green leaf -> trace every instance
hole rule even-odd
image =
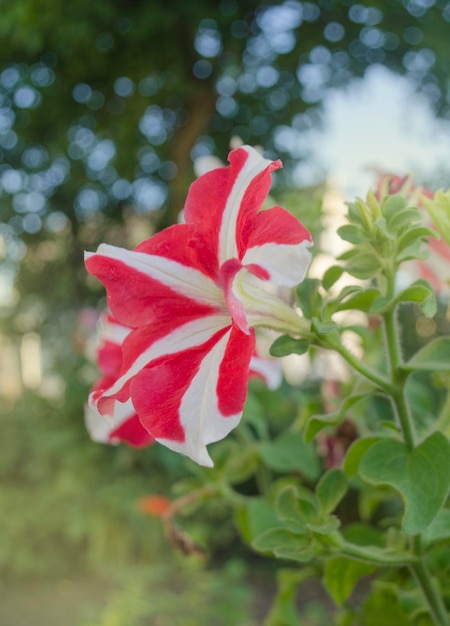
[[[328,537],[331,533],[339,528],[341,524],[339,519],[334,515],[329,515],[324,519],[315,523],[311,522],[307,524],[307,528],[314,533]]]
[[[377,230],[381,235],[381,239],[386,239],[393,240],[395,237],[395,232],[394,234],[390,228],[389,228],[385,219],[383,218],[379,218],[375,221],[375,225],[377,229]]]
[[[277,497],[275,506],[277,515],[281,521],[289,523],[289,528],[295,532],[301,533],[306,531],[306,527],[304,521],[304,514],[299,502],[299,496],[297,488],[293,485],[288,485],[280,491]]]
[[[273,504],[263,497],[259,497],[251,499],[248,505],[242,508],[237,511],[236,520],[240,533],[244,540],[249,544],[257,537],[266,531],[280,526],[280,522],[276,514]]]
[[[336,309],[336,311],[340,311],[354,309],[360,310],[366,312],[370,312],[373,301],[381,295],[378,289],[370,288],[358,292],[347,299],[340,304]]]
[[[338,411],[332,413],[320,415],[314,415],[310,417],[307,423],[304,436],[305,441],[309,443],[319,431],[328,426],[333,426],[339,424],[344,418],[349,409],[356,403],[373,394],[370,392],[363,392],[365,393],[356,394],[349,396],[343,401]]]
[[[344,271],[343,267],[337,266],[332,266],[326,270],[323,277],[322,282],[324,289],[329,290],[339,279],[342,275]]]
[[[402,496],[405,502],[405,512],[402,522],[402,527],[405,533],[413,535],[420,533],[433,521],[447,498],[450,486],[449,460],[450,456],[450,443],[446,437],[439,432],[435,432],[412,451],[408,451],[405,445],[399,441],[390,439],[376,442],[368,451],[361,461],[359,469],[359,473],[364,480],[375,485],[387,484],[397,490]]]
[[[348,209],[348,217],[350,222],[358,224],[363,224],[363,222],[361,218],[360,212],[356,203],[352,202],[348,202],[347,204],[346,202]]]
[[[353,560],[342,556],[330,558],[326,563],[325,568],[324,579],[325,587],[335,602],[339,605],[346,601],[352,592],[357,582],[363,577],[371,574],[376,570],[376,566],[364,562]]]
[[[389,299],[385,297],[380,295],[374,299],[369,310],[370,313],[377,314],[381,314],[385,310],[389,303]]]
[[[423,314],[428,317],[432,317],[436,314],[437,308],[437,303],[435,294],[428,282],[422,279],[420,279],[401,292],[395,299],[395,303],[408,302],[415,302],[419,304],[419,307]]]
[[[260,457],[269,468],[279,472],[285,472],[298,471],[310,480],[316,480],[320,472],[320,464],[316,453],[313,447],[305,443],[300,432],[287,431],[274,441],[261,444],[259,448]]]
[[[338,228],[337,232],[340,238],[351,243],[356,244],[361,243],[368,240],[368,237],[361,227],[353,224],[348,224],[350,225],[345,225]]]
[[[397,243],[398,250],[403,250],[407,248],[413,244],[417,241],[421,241],[425,237],[431,237],[436,238],[436,232],[429,228],[422,226],[417,226],[406,231],[399,239]]]
[[[346,474],[349,478],[357,474],[361,460],[369,449],[376,443],[383,439],[381,437],[373,436],[371,437],[364,437],[360,438],[351,444],[346,454],[343,465],[343,468]]]
[[[321,314],[322,304],[322,297],[319,288],[321,283],[320,280],[307,278],[303,280],[296,290],[298,304],[302,311],[305,318],[310,319],[313,317]]]
[[[345,474],[341,469],[333,468],[326,472],[319,481],[316,487],[316,493],[321,509],[322,513],[327,514],[332,513],[338,504],[344,496],[347,490],[348,484],[347,478]]]
[[[344,268],[346,272],[355,277],[361,279],[367,279],[373,277],[378,272],[381,267],[380,259],[374,254],[369,252],[364,252],[355,256],[348,262]]]
[[[422,536],[424,544],[429,545],[441,541],[448,541],[450,538],[450,509],[442,509],[433,521],[424,532]]]
[[[273,552],[276,557],[295,560],[301,562],[308,562],[314,555],[314,548],[310,537],[303,535],[295,534],[284,528],[276,528],[267,531],[255,539],[252,545],[255,550],[262,552]]]
[[[394,215],[389,221],[388,219],[388,224],[391,229],[398,232],[406,225],[409,227],[412,223],[416,221],[421,217],[419,211],[415,208],[406,208]]]
[[[432,199],[422,196],[421,200],[432,219],[434,225],[439,231],[442,236],[450,246],[450,190],[445,191],[441,189],[437,191]]]
[[[391,224],[393,219],[402,211],[405,209],[406,203],[404,198],[398,195],[388,195],[384,200],[381,206],[381,211],[388,224]]]
[[[402,365],[402,369],[409,371],[421,370],[430,371],[450,371],[450,336],[442,336],[433,340],[427,344],[417,352],[413,356],[409,361]]]
[[[404,249],[401,253],[397,255],[397,262],[401,263],[408,260],[412,260],[423,259],[427,258],[427,252],[423,248],[421,239],[416,241]]]
[[[293,353],[298,354],[304,354],[308,349],[310,345],[310,342],[304,339],[295,339],[287,335],[282,335],[276,339],[270,348],[270,354],[275,357],[283,357]]]
[[[276,573],[278,587],[276,596],[273,602],[269,613],[264,622],[264,626],[298,626],[300,617],[296,607],[297,593],[298,586],[303,582],[308,579],[316,576],[315,570],[311,567],[302,567],[293,569],[283,568],[279,568]]]

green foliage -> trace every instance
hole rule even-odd
[[[234,624],[238,626],[257,626],[251,614],[250,590],[245,581],[246,572],[244,563],[237,560],[231,560],[222,567],[220,573],[212,569],[206,570],[197,562],[179,560],[175,563],[155,565],[122,576],[121,586],[113,593],[104,607],[97,609],[92,617],[81,621],[78,626],[141,626],[149,624],[157,624],[163,626],[206,626],[212,624],[223,626]]]
[[[448,470],[448,461],[450,453],[450,444],[447,438],[437,431],[410,452],[402,442],[391,439],[382,440],[373,444],[362,458],[359,467],[359,472],[362,478],[370,483],[375,485],[386,484],[392,486],[401,494],[405,501],[405,514],[402,521],[402,527],[405,533],[413,535],[420,533],[432,522],[442,507],[448,496],[450,485],[450,474]]]
[[[328,560],[325,567],[324,582],[327,589],[335,602],[339,605],[343,604],[351,594],[355,586],[362,577],[372,574],[376,569],[376,567],[367,563],[350,559],[345,557],[335,557]]]
[[[446,242],[450,245],[450,192],[441,189],[435,193],[432,199],[425,196],[421,196],[421,201],[430,215],[434,225]]]
[[[312,480],[316,479],[319,475],[320,467],[317,457],[312,446],[305,444],[301,432],[287,431],[273,441],[261,444],[259,449],[259,453],[263,461],[269,468],[279,472],[285,472],[298,471],[306,478]]]
[[[438,337],[427,344],[420,350],[406,363],[402,365],[402,369],[409,372],[420,370],[429,371],[450,371],[450,337]]]

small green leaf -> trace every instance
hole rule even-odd
[[[283,357],[293,353],[298,354],[304,354],[308,349],[310,345],[310,342],[304,339],[295,339],[287,335],[282,335],[276,339],[270,348],[270,354],[275,357]]]
[[[293,485],[288,485],[280,491],[277,497],[275,506],[277,515],[280,520],[289,524],[289,528],[295,532],[301,533],[306,531],[306,527],[302,517],[304,517],[303,512],[299,504],[299,496],[297,488]]]
[[[315,480],[318,476],[320,472],[320,464],[316,453],[313,447],[305,443],[300,432],[287,431],[274,441],[261,444],[259,448],[259,453],[263,461],[269,468],[279,472],[283,472],[298,471],[308,479]]]
[[[385,219],[383,218],[378,218],[375,222],[375,227],[376,225],[377,230],[381,235],[381,239],[386,239],[393,240],[395,237],[395,232],[394,234],[390,228],[389,228]]]
[[[381,209],[382,214],[389,224],[391,224],[392,220],[403,210],[405,209],[406,203],[404,198],[398,195],[388,195],[384,200],[382,204]]]
[[[378,289],[370,288],[358,292],[347,299],[340,304],[336,309],[336,311],[342,311],[346,310],[355,309],[360,310],[366,312],[370,312],[373,301],[381,295]]]
[[[310,319],[313,317],[321,314],[322,304],[322,297],[319,289],[320,285],[320,280],[307,278],[302,281],[302,283],[297,287],[296,291],[298,304],[302,311],[305,318]]]
[[[339,555],[328,560],[325,566],[324,582],[327,590],[335,602],[339,605],[343,604],[351,594],[357,582],[363,577],[371,574],[376,570],[376,566],[363,562],[350,559]]]
[[[238,528],[244,540],[250,544],[256,536],[257,537],[269,529],[280,526],[280,522],[276,514],[273,504],[263,497],[257,497],[251,499],[248,505],[238,510],[236,518]]]
[[[305,548],[310,542],[310,538],[302,534],[296,534],[284,528],[273,528],[264,532],[255,539],[252,544],[255,549],[259,551],[272,551],[274,552],[279,549],[296,551],[296,550]]]
[[[316,494],[323,514],[328,514],[332,513],[347,491],[348,483],[346,475],[341,469],[333,468],[326,472],[319,481],[316,488]]]
[[[413,535],[418,534],[428,526],[436,516],[447,498],[450,486],[450,476],[448,460],[450,456],[450,443],[446,437],[439,432],[435,432],[412,451],[408,451],[404,443],[391,439],[379,441],[373,445],[362,459],[359,468],[359,472],[362,478],[371,484],[378,485],[386,484],[397,490],[402,496],[405,502],[405,512],[402,522],[402,527],[405,533]]]
[[[402,235],[398,241],[398,250],[403,250],[407,248],[419,240],[420,241],[425,237],[431,237],[436,238],[436,232],[429,228],[421,226],[417,226],[419,227],[412,228],[408,230]]]
[[[442,336],[433,340],[427,344],[417,352],[413,356],[409,361],[402,365],[402,369],[409,371],[421,370],[430,371],[450,371],[450,336]]]
[[[360,212],[356,203],[352,202],[348,202],[347,204],[346,202],[348,209],[348,217],[350,222],[358,224],[363,224],[363,222],[361,218]]]
[[[387,306],[388,306],[389,302],[388,298],[385,297],[380,295],[373,300],[369,310],[369,312],[375,314],[379,314],[383,313]]]
[[[375,254],[368,252],[364,252],[355,256],[348,262],[344,268],[346,272],[355,277],[361,279],[365,279],[373,277],[379,270],[381,266],[380,259]]]
[[[415,208],[406,208],[399,212],[388,221],[388,224],[391,229],[399,233],[405,225],[409,226],[420,218],[420,212]]]
[[[351,243],[356,244],[361,243],[368,240],[368,237],[361,227],[353,224],[348,224],[350,225],[345,225],[338,228],[337,232],[341,239]]]
[[[397,262],[400,263],[410,260],[423,259],[427,258],[427,252],[423,248],[422,244],[422,240],[419,239],[404,249],[401,253],[397,255]]]
[[[430,215],[435,226],[446,241],[450,246],[450,190],[446,191],[441,189],[437,191],[432,199],[422,196],[421,200]]]
[[[314,318],[310,321],[312,322],[311,327],[314,332],[320,337],[335,332],[335,333],[339,331],[339,328],[336,323],[332,321],[326,322],[321,321],[317,318]]]
[[[331,426],[339,424],[344,418],[349,409],[356,403],[365,398],[372,395],[371,393],[365,392],[363,393],[355,394],[347,397],[342,403],[338,411],[332,413],[321,415],[314,415],[310,417],[307,423],[304,438],[306,442],[310,442],[318,432],[327,426]]]
[[[353,442],[349,448],[344,459],[343,468],[346,474],[349,478],[357,474],[361,460],[369,449],[376,443],[383,439],[380,437],[373,436],[371,437],[362,437]]]
[[[286,529],[280,528],[276,528],[267,531],[255,539],[252,545],[255,550],[262,552],[273,552],[275,556],[303,562],[309,561],[314,555],[314,548],[311,541],[311,538],[304,535],[295,534]]]
[[[343,267],[337,266],[332,266],[326,270],[323,277],[322,282],[324,289],[329,290],[339,279],[342,275],[344,271]]]
[[[307,528],[314,533],[321,535],[329,536],[333,532],[337,530],[340,526],[340,521],[337,517],[333,515],[329,515],[323,520],[315,523],[311,522],[307,524]]]
[[[450,509],[442,509],[433,521],[424,532],[422,536],[424,543],[429,545],[441,541],[446,541],[450,539]]]
[[[304,439],[307,444],[315,437],[315,435],[319,432],[324,428],[331,426],[336,426],[342,421],[344,416],[341,416],[340,412],[333,413],[321,415],[314,415],[309,418],[304,435]]]
[[[436,314],[437,308],[437,303],[435,294],[428,282],[422,279],[420,279],[401,292],[395,299],[395,303],[408,302],[415,302],[419,304],[419,307],[423,314],[428,317],[432,317]]]

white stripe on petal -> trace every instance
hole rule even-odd
[[[121,346],[123,342],[128,335],[132,329],[119,323],[108,320],[107,315],[99,322],[99,336],[102,343],[108,341]]]
[[[215,306],[224,306],[224,299],[223,290],[202,272],[162,256],[133,251],[102,243],[95,254],[118,261],[174,290],[182,295],[193,299],[200,303]],[[86,253],[86,259],[90,257],[93,253]]]
[[[200,464],[212,468],[213,463],[208,453],[206,445],[222,439],[233,429],[237,426],[241,418],[242,413],[224,418],[218,407],[217,388],[220,365],[223,359],[231,331],[228,331],[219,341],[203,360],[198,372],[193,379],[182,400],[180,410],[180,420],[186,435],[186,441],[180,442],[164,439],[158,439],[162,444],[175,451],[184,454]]]
[[[117,439],[110,440],[110,433],[136,414],[131,399],[123,403],[116,401],[114,405],[114,414],[113,418],[109,418],[102,415],[92,407],[87,405],[85,407],[85,422],[86,428],[92,440],[98,443],[107,443],[115,445],[120,441]]]
[[[219,250],[219,261],[221,266],[227,259],[237,258],[237,250],[236,235],[237,221],[243,197],[253,179],[273,162],[265,158],[253,148],[249,146],[243,146],[239,149],[245,150],[248,154],[248,158],[235,180],[225,206],[220,227]]]
[[[275,390],[281,385],[283,373],[282,372],[281,361],[274,359],[265,359],[255,356],[253,356],[250,362],[250,372],[258,373],[264,380],[269,390]]]
[[[229,316],[216,315],[210,315],[184,324],[155,342],[138,356],[131,367],[110,387],[105,395],[110,396],[120,391],[125,384],[142,369],[152,361],[164,355],[174,354],[202,344],[212,337],[215,333],[231,324],[231,320]]]
[[[312,242],[306,240],[298,244],[289,244],[269,243],[259,246],[255,246],[247,250],[242,260],[243,265],[257,264],[268,272],[270,276],[268,280],[278,285],[293,287],[299,284],[303,280],[311,260],[311,253],[308,248],[312,245]]]

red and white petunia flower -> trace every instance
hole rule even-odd
[[[281,166],[281,162],[267,160],[252,148],[244,145],[229,154],[230,166],[216,169],[200,177],[191,185],[184,208],[185,223],[172,226],[143,242],[131,251],[104,244],[100,245],[96,253],[86,254],[86,268],[106,286],[108,306],[119,322],[134,329],[124,340],[121,372],[114,384],[98,396],[91,396],[91,402],[101,414],[112,414],[117,402],[132,401],[142,423],[156,440],[206,466],[213,465],[205,446],[225,437],[240,421],[246,396],[251,360],[255,350],[255,326],[264,326],[299,334],[307,325],[287,304],[267,290],[267,281],[278,285],[295,286],[302,280],[310,261],[311,236],[296,218],[280,207],[260,211],[261,206],[269,191],[272,172]]]
[[[142,425],[130,399],[123,403],[116,402],[111,416],[101,416],[95,407],[95,401],[115,383],[120,372],[122,360],[122,343],[131,330],[117,322],[111,314],[105,314],[100,321],[100,341],[97,351],[97,362],[102,375],[92,389],[90,394],[91,400],[90,406],[85,406],[85,421],[86,427],[92,439],[97,442],[111,444],[126,443],[133,447],[145,447],[153,443],[154,439]]]

